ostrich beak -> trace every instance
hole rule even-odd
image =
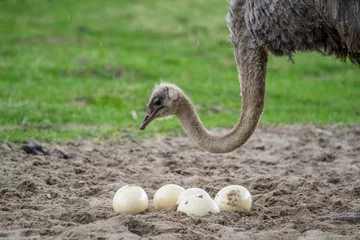
[[[147,114],[143,120],[139,128],[141,130],[145,130],[145,129],[149,123],[153,120],[153,117],[151,115]]]
[[[155,119],[155,116],[157,112],[162,108],[160,107],[156,107],[158,108],[150,109],[149,110],[142,122],[139,128],[141,130],[145,130],[145,129],[149,123]]]

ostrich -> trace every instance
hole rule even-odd
[[[223,153],[230,152],[240,147],[248,140],[255,130],[263,112],[264,106],[265,83],[268,54],[270,53],[276,56],[287,56],[291,61],[293,52],[318,51],[325,55],[334,55],[341,60],[349,59],[353,63],[360,67],[360,0],[305,0],[301,1],[293,0],[231,0],[227,21],[231,34],[230,38],[234,48],[234,55],[238,67],[242,100],[242,107],[240,119],[232,130],[223,135],[217,135],[207,131],[201,122],[191,101],[178,86],[170,84],[161,84],[155,87],[148,103],[148,112],[140,126],[141,131],[154,119],[174,115],[178,117],[186,133],[197,143],[200,148],[213,153]]]

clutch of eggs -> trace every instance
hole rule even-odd
[[[217,193],[214,200],[210,196],[205,190],[198,188],[190,188],[185,190],[183,187],[175,184],[167,184],[158,189],[154,195],[154,208],[158,211],[171,208],[178,204],[177,210],[185,213],[190,216],[202,216],[211,213],[217,213],[224,210],[242,212],[250,210],[252,203],[252,197],[249,191],[245,187],[238,185],[234,185],[226,186]],[[119,189],[115,194],[113,200],[113,208],[115,212],[126,214],[136,214],[140,213],[148,208],[148,198],[146,193],[140,186],[131,186],[127,185]]]

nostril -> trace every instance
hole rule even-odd
[[[149,116],[150,115],[147,115],[144,120],[148,120]]]

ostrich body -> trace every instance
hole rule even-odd
[[[234,53],[239,73],[242,97],[242,109],[240,119],[233,129],[224,135],[215,135],[206,130],[199,118],[189,98],[177,86],[170,84],[161,84],[155,87],[148,103],[148,112],[140,127],[142,131],[154,119],[174,115],[178,117],[185,131],[202,149],[214,153],[224,153],[232,151],[243,145],[255,131],[264,109],[265,82],[268,53],[278,56],[287,56],[292,60],[292,54],[297,51],[317,51],[327,55],[334,55],[344,62],[347,58],[353,63],[360,66],[360,0],[305,0],[301,1],[293,0],[233,0],[230,5],[228,17],[228,24],[231,34],[230,38],[234,48]]]

